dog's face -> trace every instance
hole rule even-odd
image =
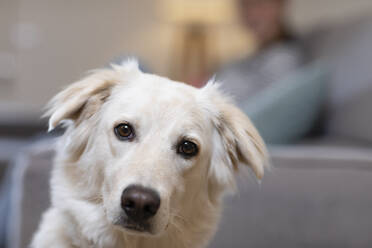
[[[164,78],[140,72],[135,62],[129,62],[121,66],[116,66],[111,70],[102,70],[71,86],[56,96],[52,103],[50,111],[50,127],[53,128],[63,120],[73,120],[66,133],[69,141],[66,145],[67,157],[84,171],[90,193],[103,200],[98,203],[102,205],[109,222],[133,234],[158,235],[165,231],[174,216],[179,216],[187,206],[192,207],[192,200],[201,195],[206,201],[215,202],[223,190],[234,185],[233,173],[237,168],[239,163],[244,163],[250,166],[258,178],[262,178],[266,154],[264,145],[256,130],[245,115],[227,101],[219,92],[217,86],[210,84],[201,90]]]

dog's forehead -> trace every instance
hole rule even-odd
[[[124,114],[131,117],[132,116],[136,118],[140,114],[142,118],[155,118],[158,120],[170,120],[174,117],[178,117],[178,119],[183,119],[190,122],[196,118],[186,118],[189,117],[198,117],[203,116],[203,107],[199,100],[200,96],[200,90],[188,85],[155,75],[141,73],[141,74],[116,88],[111,98],[110,109],[111,114]]]
[[[192,103],[196,101],[197,89],[183,83],[170,80],[170,79],[154,75],[148,74],[143,74],[136,78],[131,82],[130,81],[129,87],[134,91],[143,96],[140,100],[144,102],[149,101],[155,101],[160,104],[163,103],[173,102],[174,103]]]

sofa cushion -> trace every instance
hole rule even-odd
[[[304,37],[307,49],[314,59],[321,59],[327,63],[329,75],[329,89],[327,99],[327,106],[328,110],[326,124],[329,134],[334,135],[338,135],[352,139],[359,139],[371,143],[372,141],[372,112],[370,106],[372,106],[372,72],[371,68],[372,60],[372,20],[371,16],[365,16],[346,23],[342,23],[323,28]]]
[[[330,110],[337,109],[343,104],[372,86],[372,72],[371,68],[372,60],[372,51],[371,47],[372,39],[372,16],[368,15],[363,17],[359,17],[351,21],[327,27],[323,27],[304,37],[304,42],[309,53],[313,59],[327,61],[329,76],[329,84],[328,105]]]
[[[255,125],[266,142],[272,144],[284,144],[293,142],[302,138],[309,133],[318,119],[322,109],[326,94],[326,70],[323,64],[318,62],[308,65],[289,77],[266,89],[242,104],[242,108],[252,120]]]
[[[331,112],[329,117],[327,130],[330,135],[338,136],[348,138],[352,140],[358,140],[363,141],[367,144],[372,145],[372,78],[371,80],[371,85],[369,89],[367,89],[361,93],[354,95],[352,99],[350,99]]]

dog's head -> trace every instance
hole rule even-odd
[[[156,235],[162,233],[175,216],[187,215],[186,211],[197,211],[199,204],[212,205],[218,203],[221,193],[228,188],[234,187],[234,173],[243,164],[250,167],[258,179],[262,178],[266,161],[266,152],[264,144],[258,133],[247,117],[233,105],[220,92],[217,85],[211,82],[201,89],[196,88],[161,77],[144,73],[139,70],[135,61],[130,61],[121,65],[116,65],[109,69],[95,71],[84,79],[70,86],[55,97],[51,102],[48,113],[50,130],[65,120],[67,127],[65,135],[63,153],[68,164],[80,171],[74,175],[77,184],[86,186],[84,192],[89,199],[95,197],[104,210],[108,221],[132,233]]]

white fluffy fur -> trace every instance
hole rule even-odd
[[[230,103],[228,99],[221,94],[217,84],[210,82],[206,87],[199,89],[155,75],[146,74],[140,71],[136,61],[129,61],[121,65],[113,65],[111,69],[97,70],[82,80],[73,84],[53,98],[48,111],[50,131],[64,121],[67,129],[60,139],[51,180],[51,190],[52,202],[50,209],[44,214],[39,228],[34,237],[31,248],[64,248],[83,247],[112,248],[116,247],[137,248],[154,248],[205,247],[215,232],[220,215],[222,195],[225,191],[234,187],[234,173],[241,164],[246,164],[252,169],[258,179],[262,178],[266,164],[266,153],[265,146],[257,131],[246,116]],[[135,233],[113,224],[121,215],[120,197],[123,190],[130,184],[138,184],[155,189],[160,194],[161,204],[158,213],[151,219],[152,232],[147,234]],[[177,154],[174,148],[178,141],[184,137],[192,138],[199,146],[199,153],[195,158],[186,160]],[[132,142],[118,141],[113,131],[114,127],[124,121],[129,122],[136,128],[136,140]]]

